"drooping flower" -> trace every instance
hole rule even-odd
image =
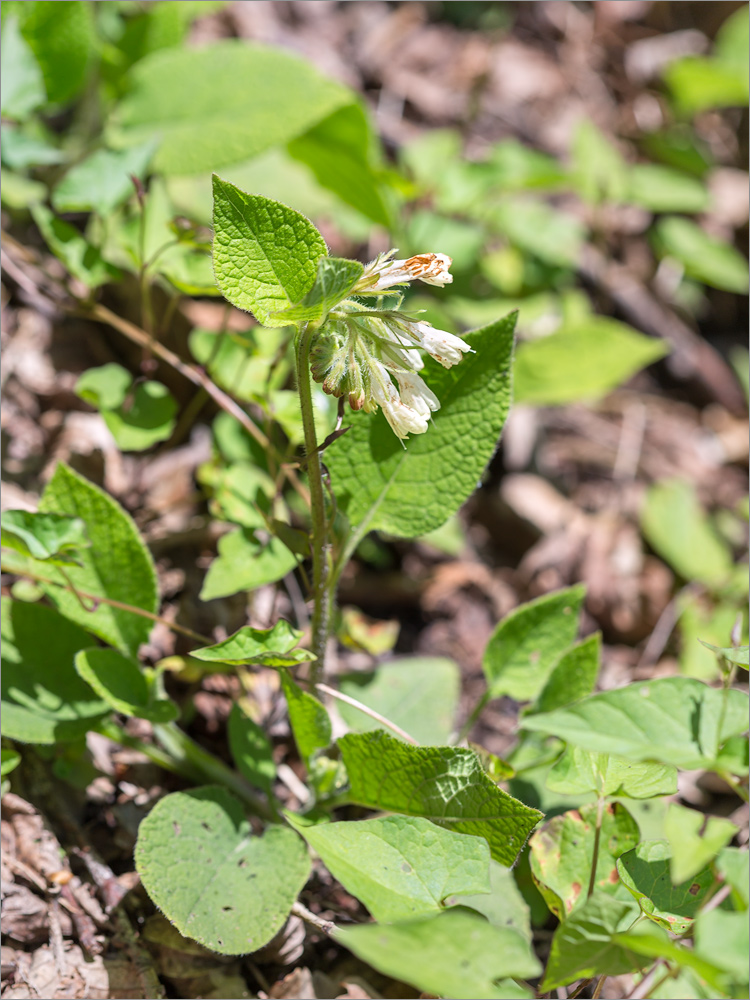
[[[449,368],[463,360],[463,354],[471,351],[471,346],[459,337],[446,331],[438,330],[426,321],[414,321],[409,319],[394,316],[394,323],[398,324],[412,341],[425,350],[445,368]]]
[[[385,254],[382,254],[366,267],[362,276],[354,289],[354,294],[379,294],[388,288],[415,280],[419,280],[429,284],[441,287],[453,281],[453,276],[448,272],[453,260],[449,256],[439,253],[429,253],[419,254],[407,259],[399,260],[390,259],[396,251],[392,250]]]

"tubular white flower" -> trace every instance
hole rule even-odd
[[[399,384],[401,399],[404,404],[415,410],[424,417],[429,418],[430,414],[440,408],[440,402],[421,377],[414,372],[404,371],[397,371],[395,374]]]
[[[428,253],[416,255],[410,258],[401,260],[389,260],[388,257],[396,251],[392,251],[388,254],[382,255],[366,267],[363,276],[354,288],[354,293],[374,294],[396,285],[416,280],[441,287],[453,281],[453,276],[448,272],[453,260],[449,256],[439,253]]]
[[[389,424],[396,435],[402,440],[408,438],[409,433],[420,434],[425,432],[428,428],[429,406],[425,405],[426,413],[421,412],[404,402],[400,397],[398,391],[392,382],[386,369],[380,362],[373,360],[371,364],[372,379],[371,383],[373,399],[380,405]]]
[[[415,341],[445,368],[449,368],[461,361],[464,353],[471,351],[470,345],[460,338],[448,332],[436,329],[426,321],[401,321],[401,325]]]

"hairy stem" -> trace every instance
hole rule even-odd
[[[331,586],[330,547],[321,461],[317,447],[310,368],[310,347],[316,328],[313,324],[303,324],[298,337],[296,357],[298,390],[299,391],[309,485],[312,529],[311,543],[312,557],[312,595],[314,603],[311,622],[312,630],[312,640],[311,647],[317,658],[311,665],[310,683],[313,692],[325,675],[325,656],[330,626],[332,597]]]

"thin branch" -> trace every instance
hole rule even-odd
[[[156,614],[141,608],[100,595],[95,595],[74,587],[71,582],[67,585],[32,572],[26,569],[21,570],[11,566],[5,566],[4,570],[18,576],[27,577],[38,582],[51,584],[74,594],[78,599],[85,611],[92,613],[97,607],[89,608],[80,599],[85,598],[100,604],[104,604],[149,619],[198,642],[202,645],[212,644],[214,640]]]
[[[331,921],[325,920],[313,913],[300,902],[296,901],[291,908],[291,912],[320,931],[328,936],[333,936],[337,926]]]
[[[323,683],[318,683],[314,686],[320,691],[359,710],[381,724],[390,729],[405,741],[415,746],[419,745],[418,741],[396,724],[359,701],[334,689]]]
[[[650,970],[631,991],[625,1000],[645,1000],[655,987],[664,967],[666,964],[665,959],[659,958]]]

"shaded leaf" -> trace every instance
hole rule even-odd
[[[537,699],[528,711],[544,712],[560,708],[579,700],[593,692],[601,663],[601,634],[597,632],[565,651],[554,666]]]
[[[75,668],[78,674],[112,709],[125,715],[146,719],[153,723],[162,724],[176,719],[180,713],[177,705],[169,699],[158,697],[154,676],[146,674],[137,663],[115,650],[97,647],[80,650],[75,657]]]
[[[241,702],[234,702],[227,723],[227,734],[231,753],[237,769],[252,785],[263,790],[270,796],[276,775],[276,767],[273,757],[271,744],[263,729],[248,716]]]
[[[673,885],[670,875],[671,851],[668,842],[655,840],[642,842],[618,859],[617,867],[621,880],[638,902],[643,913],[658,924],[679,935],[689,930],[696,914],[707,898],[714,880],[711,870],[706,868],[679,885]]]
[[[286,670],[281,672],[281,686],[287,701],[290,723],[299,754],[309,771],[312,761],[317,752],[328,747],[331,743],[332,731],[330,718],[323,704],[316,698],[301,689]]]

